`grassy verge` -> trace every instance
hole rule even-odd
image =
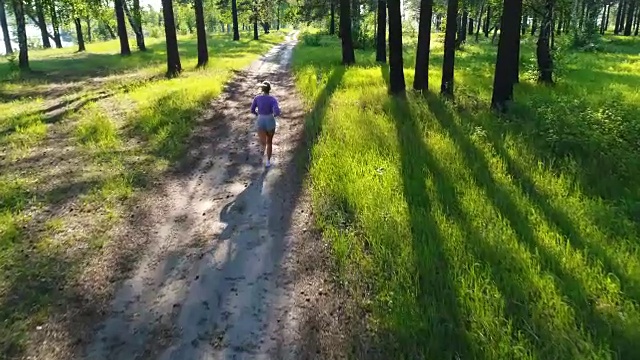
[[[129,239],[126,244],[113,243],[124,223],[124,215],[133,212],[137,203],[167,169],[182,157],[186,148],[185,141],[194,127],[200,113],[221,91],[224,83],[238,70],[246,66],[283,37],[282,33],[276,33],[255,41],[234,42],[226,36],[213,36],[209,38],[210,62],[206,69],[195,70],[197,55],[195,38],[181,38],[179,42],[184,72],[179,78],[168,80],[163,77],[165,62],[164,43],[156,39],[148,39],[149,51],[124,58],[117,55],[118,42],[88,44],[86,53],[78,54],[71,49],[35,51],[30,54],[33,73],[20,75],[6,63],[0,64],[0,174],[0,353],[10,357],[23,355],[37,333],[45,333],[49,346],[76,341],[71,313],[85,312],[82,316],[91,316],[97,305],[108,299],[113,283],[130,267],[140,249],[135,247],[136,239]],[[54,323],[62,318],[73,326],[61,335]],[[47,358],[55,358],[57,354],[49,353]],[[128,248],[128,253],[123,253],[119,248]]]
[[[344,282],[371,315],[368,320],[384,358],[591,359],[636,358],[640,330],[639,185],[640,97],[640,43],[616,38],[608,39],[604,53],[590,54],[562,50],[559,83],[553,89],[537,85],[533,80],[533,39],[525,40],[523,73],[516,91],[517,104],[511,116],[500,120],[488,111],[496,48],[488,43],[470,43],[456,56],[456,104],[449,103],[434,95],[408,94],[407,99],[391,99],[387,94],[388,68],[375,63],[372,51],[357,52],[358,65],[346,69],[340,65],[339,41],[326,37],[301,43],[294,54],[294,69],[298,87],[313,111],[308,121],[310,134],[319,136],[313,147],[310,173],[313,199],[321,230],[330,242]],[[431,91],[437,94],[442,64],[441,44],[434,44],[429,78]],[[407,85],[412,83],[414,51],[409,45],[405,53]]]

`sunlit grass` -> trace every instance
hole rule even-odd
[[[636,180],[640,174],[637,143],[640,138],[638,125],[639,57],[625,47],[640,48],[637,42],[616,46],[618,53],[592,54],[567,52],[558,85],[551,89],[535,84],[526,73],[533,52],[528,42],[523,52],[524,64],[512,117],[500,120],[488,111],[496,49],[489,44],[470,41],[456,59],[456,106],[434,95],[420,96],[409,93],[407,100],[388,98],[385,80],[389,70],[373,62],[372,52],[357,52],[358,66],[341,68],[339,42],[325,37],[321,46],[299,46],[294,55],[294,69],[299,90],[314,110],[307,123],[310,135],[320,134],[312,150],[310,177],[318,224],[331,245],[344,282],[364,307],[372,311],[368,321],[386,358],[427,359],[472,358],[501,359],[636,359],[640,328],[640,249],[637,216],[640,197]],[[442,50],[435,50],[431,55],[430,90],[437,94],[441,72]],[[408,88],[413,80],[413,54],[410,47],[404,57]],[[627,83],[612,74],[629,76]],[[607,73],[592,73],[602,67]]]
[[[94,258],[98,257],[113,239],[113,230],[152,182],[181,159],[187,147],[187,141],[201,113],[222,90],[234,71],[244,68],[273,45],[283,39],[283,33],[274,33],[254,42],[247,35],[239,42],[233,42],[228,35],[209,37],[210,61],[206,68],[196,70],[197,55],[195,37],[180,37],[179,42],[184,72],[177,78],[168,80],[164,77],[166,56],[163,41],[147,38],[148,53],[141,53],[132,48],[132,56],[119,57],[119,44],[115,41],[87,44],[87,53],[75,53],[73,49],[54,49],[30,52],[32,74],[17,74],[4,62],[0,63],[0,90],[2,94],[0,110],[0,354],[19,357],[28,346],[31,333],[57,311],[57,304],[74,301],[71,288]],[[120,269],[107,269],[116,273]]]

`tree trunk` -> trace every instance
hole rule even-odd
[[[578,29],[582,30],[583,28],[584,20],[586,16],[586,10],[587,12],[586,3],[584,2],[582,2],[582,8],[581,8],[579,17],[578,22]]]
[[[542,22],[539,36],[538,38],[536,52],[539,76],[538,81],[542,83],[549,84],[553,84],[553,60],[550,49],[550,36],[552,36],[553,30],[552,24],[553,0],[547,0],[545,4],[544,16]]]
[[[605,4],[602,11],[601,23],[600,24],[599,32],[601,35],[604,34],[604,30],[605,26],[606,18],[607,5]]]
[[[104,21],[104,25],[106,29],[109,32],[111,40],[115,40],[117,37],[112,27],[110,26],[105,22]]]
[[[532,22],[531,32],[531,36],[534,36],[537,30],[538,25],[538,21],[537,16],[534,15]]]
[[[485,38],[488,38],[489,36],[490,29],[491,15],[491,6],[489,5],[487,5],[487,10],[485,23],[484,30]]]
[[[209,57],[208,55],[207,38],[206,30],[205,25],[203,4],[203,0],[195,0],[194,5],[196,25],[197,37],[198,56],[198,60],[197,67],[203,67],[207,65]]]
[[[604,24],[604,28],[602,31],[602,35],[604,35],[609,29],[609,17],[611,14],[611,5],[607,5],[607,14],[605,18]]]
[[[342,45],[342,63],[346,65],[355,64],[355,57],[353,45],[350,8],[350,0],[340,0],[340,33]]]
[[[564,18],[563,14],[560,14],[558,20],[557,29],[555,30],[556,34],[556,35],[560,36],[562,33],[562,29],[564,22]],[[552,35],[554,31],[554,27],[552,23],[551,28],[551,32],[550,36]]]
[[[2,33],[5,46],[5,54],[13,54],[13,52],[7,21],[4,0],[0,0],[0,26],[2,29]]]
[[[640,11],[639,9],[636,13],[636,29],[633,33],[634,36],[638,36],[638,32],[640,32]]]
[[[518,56],[519,52],[520,28],[522,13],[522,0],[504,1],[501,29],[495,70],[491,108],[498,111],[503,112],[507,111],[508,103],[513,99],[514,75],[514,68],[518,68],[519,61]]]
[[[178,46],[172,0],[162,0],[162,8],[166,41],[167,55],[167,77],[171,78],[180,74],[182,70],[181,65]]]
[[[526,14],[523,14],[521,24],[521,36],[524,36],[526,33],[527,22],[527,18]]]
[[[257,15],[256,10],[254,10],[253,25],[253,40],[259,40],[258,26]]]
[[[614,31],[614,35],[618,35],[621,29],[621,25],[624,11],[625,3],[621,0],[618,5],[616,12],[616,21]]]
[[[238,21],[237,0],[231,0],[232,8],[232,12],[233,32],[233,40],[235,41],[239,41],[240,39],[238,23]]]
[[[441,90],[442,95],[450,98],[454,98],[454,74],[455,52],[455,40],[457,29],[456,30],[457,22],[453,20],[455,19],[458,11],[458,0],[448,0],[447,15],[447,20],[445,34],[444,46],[443,69],[442,73]]]
[[[473,35],[474,33],[474,19],[471,17],[469,17],[468,20],[468,35]]]
[[[276,30],[279,31],[280,29],[280,9],[281,5],[279,0],[277,0],[277,12],[276,17],[277,15],[276,24]]]
[[[422,91],[428,90],[428,74],[430,50],[430,41],[431,23],[433,7],[433,0],[421,0],[420,7],[418,40],[417,47],[415,70],[413,87],[415,90]]]
[[[387,9],[387,5],[385,0],[377,0],[377,20],[376,43],[376,61],[384,63],[386,62],[386,39]]]
[[[389,63],[390,91],[393,94],[401,94],[405,92],[405,81],[403,67],[402,27],[401,8],[400,0],[390,0],[387,4],[388,8],[389,22]]]
[[[479,40],[479,35],[481,27],[484,26],[483,21],[483,17],[485,2],[483,1],[480,11],[478,13],[478,17],[476,21],[475,40],[477,43]]]
[[[37,19],[38,26],[41,32],[42,42],[44,48],[52,48],[49,40],[49,35],[47,31],[43,5],[41,0],[37,0],[34,2]]]
[[[492,36],[491,43],[494,44],[498,33],[498,30],[500,30],[500,24],[502,20],[502,15],[500,19],[500,20],[495,26],[493,29],[493,31],[494,31]]]
[[[26,25],[24,11],[24,5],[22,0],[12,0],[14,13],[16,20],[16,24],[18,40],[19,48],[19,62],[18,62],[20,70],[29,70],[28,47],[27,37],[26,30]]]
[[[631,1],[629,4],[627,11],[627,17],[623,35],[626,36],[630,36],[632,32],[632,29],[635,12],[636,1]]]
[[[460,46],[466,42],[467,33],[468,15],[468,11],[464,10],[461,19],[458,30],[458,37],[456,45],[458,47]]]
[[[86,30],[87,36],[87,41],[91,43],[93,40],[92,34],[91,21],[89,17],[87,17],[86,20],[86,24],[87,32]]]
[[[74,18],[74,21],[76,32],[78,44],[78,52],[82,52],[86,50],[83,36],[81,22],[80,18]]]
[[[116,12],[117,28],[118,36],[120,40],[120,51],[121,55],[126,56],[130,55],[131,53],[129,45],[127,32],[126,28],[125,21],[124,9],[123,0],[114,0],[115,14]]]
[[[56,46],[56,48],[62,48],[62,44],[60,34],[59,27],[59,23],[57,13],[55,6],[55,2],[51,1],[49,5],[50,5],[50,12],[52,25],[54,36],[54,42]]]
[[[329,34],[331,35],[335,35],[335,0],[331,0],[330,7],[330,19]]]
[[[128,20],[131,27],[134,32],[136,39],[136,45],[140,51],[146,51],[146,48],[144,40],[144,35],[142,30],[141,21],[141,16],[140,11],[139,0],[133,0],[133,13],[130,12],[127,4],[126,0],[123,3],[123,7]]]

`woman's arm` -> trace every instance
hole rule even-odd
[[[257,110],[256,112],[257,104],[257,98],[254,98],[251,106],[251,110],[250,108],[252,114],[257,115]]]
[[[274,116],[276,116],[276,117],[281,115],[281,111],[279,107],[279,105],[277,99],[273,98],[273,106],[272,108]]]

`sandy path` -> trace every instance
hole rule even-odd
[[[226,359],[300,358],[298,342],[304,304],[309,298],[301,300],[293,271],[301,261],[295,244],[305,238],[309,210],[302,198],[302,170],[293,158],[304,148],[303,140],[304,112],[288,70],[292,50],[298,39],[294,33],[246,70],[237,74],[203,120],[191,141],[190,162],[182,173],[163,183],[164,197],[155,207],[149,232],[152,244],[129,280],[125,281],[118,291],[106,321],[98,326],[93,342],[86,348],[85,357],[92,359]],[[257,94],[257,82],[268,79],[273,83],[275,96],[280,100],[283,113],[274,142],[274,166],[267,171],[263,167],[253,127],[253,119],[248,110],[252,97]]]

